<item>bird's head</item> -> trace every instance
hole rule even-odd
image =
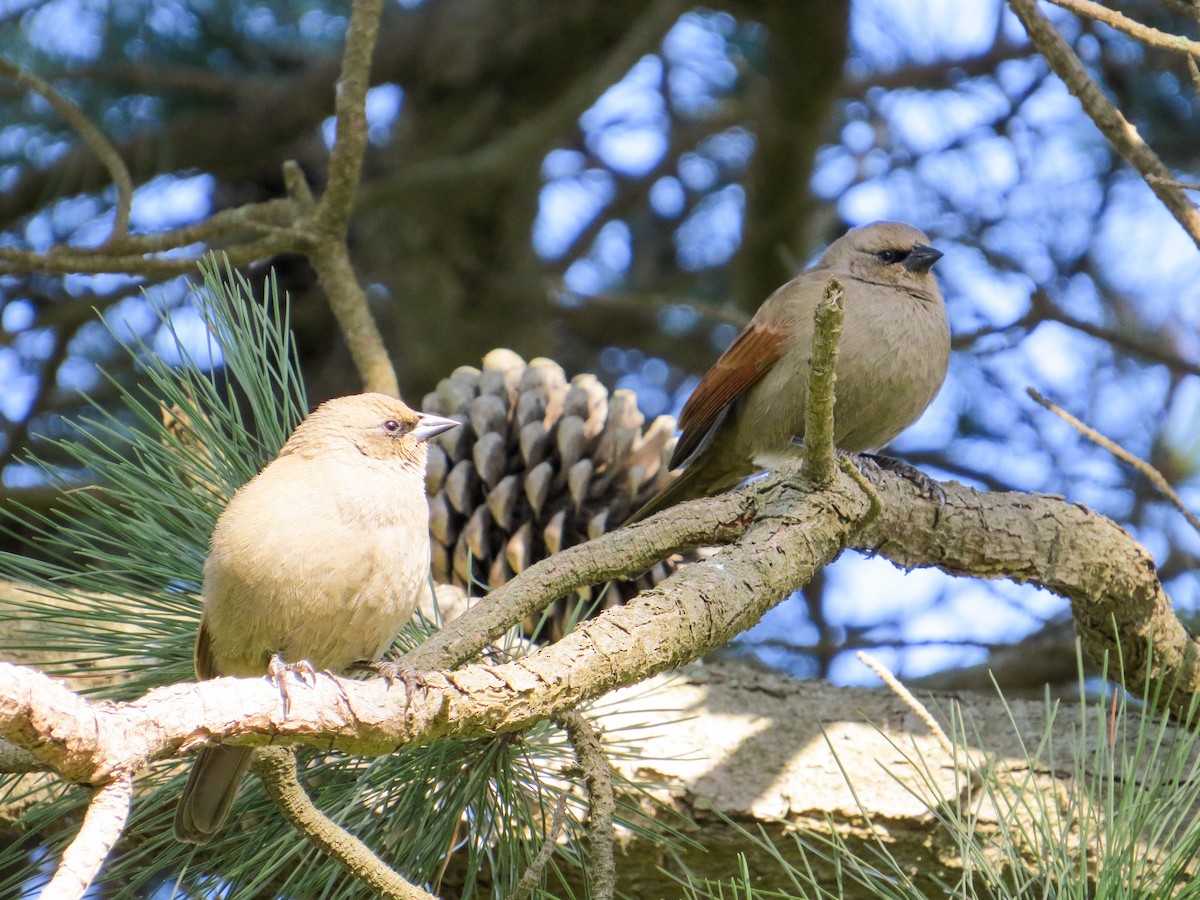
[[[332,399],[322,404],[301,423],[286,443],[281,455],[293,454],[310,456],[354,450],[366,457],[379,460],[397,460],[423,468],[427,454],[425,441],[460,424],[455,420],[413,410],[399,400],[379,393],[365,393]]]
[[[881,221],[852,229],[832,244],[823,255],[820,265],[870,283],[902,288],[910,292],[940,296],[931,268],[943,254],[931,246],[929,238],[917,228],[900,222]]]

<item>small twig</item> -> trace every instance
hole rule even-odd
[[[363,158],[368,138],[368,126],[365,105],[370,82],[371,61],[375,48],[384,0],[354,0],[351,7],[340,76],[336,88],[335,112],[336,132],[330,155],[326,186],[318,207],[317,216],[321,232],[344,240],[360,181]]]
[[[600,900],[612,900],[616,887],[616,876],[613,849],[613,823],[615,812],[615,797],[611,767],[603,749],[600,736],[583,715],[576,710],[555,716],[555,722],[565,731],[584,774],[584,783],[589,799],[588,833],[589,837],[589,878],[592,896]]]
[[[1170,184],[1172,174],[1138,133],[1136,129],[1111,102],[1091,77],[1072,49],[1048,20],[1037,9],[1037,0],[1009,0],[1011,7],[1023,24],[1032,42],[1053,70],[1082,105],[1085,112],[1119,154],[1143,176],[1154,192],[1193,240],[1200,248],[1200,213],[1183,192]]]
[[[1077,430],[1083,436],[1133,467],[1153,484],[1180,512],[1194,529],[1200,534],[1200,519],[1189,510],[1161,472],[1148,462],[1141,459],[1110,439],[1101,434],[1043,396],[1033,388],[1027,388],[1028,395],[1037,403],[1057,415]]]
[[[825,287],[823,297],[815,309],[810,368],[805,403],[804,457],[803,474],[813,485],[824,486],[832,481],[836,467],[834,445],[835,396],[837,351],[844,318],[842,286],[836,277],[830,277]]]
[[[1200,183],[1194,182],[1183,181],[1175,179],[1164,179],[1158,176],[1147,176],[1147,182],[1165,183],[1183,190],[1200,190]]]
[[[882,509],[882,501],[875,487],[852,460],[841,454],[838,458],[838,464],[842,471],[854,481],[867,497],[870,505],[868,511],[861,521],[860,526],[865,528],[879,515]]]
[[[247,203],[242,206],[219,210],[203,220],[181,227],[123,238],[118,241],[110,241],[106,248],[111,253],[160,253],[203,242],[212,245],[218,242],[246,241],[253,235],[261,236],[268,233],[277,233],[297,219],[297,209],[290,199],[276,198],[267,201]],[[292,244],[297,246],[298,240],[293,236]]]
[[[336,97],[336,135],[330,156],[325,190],[303,227],[309,232],[306,251],[342,331],[365,390],[400,397],[397,375],[353,267],[345,241],[360,179],[368,129],[365,107],[371,64],[383,4],[382,0],[353,0]],[[304,206],[312,197],[298,165],[291,161],[284,165],[284,181],[293,199]]]
[[[40,894],[40,900],[72,900],[83,897],[123,830],[130,811],[133,789],[133,775],[124,774],[96,790],[86,812],[79,832],[64,852],[60,863],[53,877]]]
[[[865,651],[859,650],[855,655],[862,663],[872,669],[888,688],[894,692],[918,717],[928,728],[944,751],[949,755],[954,755],[956,749],[937,721],[928,710],[900,681],[887,667]]]
[[[277,199],[219,211],[203,221],[179,228],[142,235],[111,238],[100,248],[84,249],[58,244],[43,252],[0,246],[0,271],[7,274],[45,272],[58,274],[128,272],[159,281],[182,274],[195,274],[196,256],[156,256],[198,243],[229,246],[226,251],[234,265],[242,265],[286,252],[299,251],[303,244],[301,235],[285,226],[297,218],[296,206],[290,199]],[[136,290],[148,285],[145,281]]]
[[[367,301],[366,295],[358,281],[344,240],[317,238],[307,249],[308,257],[317,273],[328,302],[340,326],[365,390],[400,397],[398,381],[395,370]]]
[[[868,653],[860,650],[855,655],[864,664],[871,668],[890,690],[909,707],[929,730],[943,750],[953,761],[956,768],[973,783],[978,783],[980,779],[979,766],[969,753],[960,753],[931,712],[912,694],[888,668]]]
[[[1188,67],[1194,90],[1200,95],[1200,65],[1198,65],[1196,60],[1190,53],[1187,58]]]
[[[1163,363],[1177,373],[1200,375],[1200,364],[1182,358],[1171,350],[1168,336],[1160,332],[1145,338],[1131,335],[1118,329],[1104,328],[1070,314],[1051,299],[1043,288],[1036,288],[1031,295],[1031,314],[1037,322],[1049,319],[1114,346],[1142,356],[1150,361]]]
[[[557,799],[553,812],[551,822],[542,845],[516,886],[509,900],[524,900],[531,895],[540,882],[544,869],[556,847],[558,837],[565,823],[568,794],[565,790]]]
[[[435,896],[410,883],[380,860],[366,845],[336,824],[316,808],[298,780],[294,753],[284,747],[266,747],[256,752],[252,768],[285,818],[313,844],[326,852],[348,872],[378,895],[396,900],[438,900]]]
[[[41,272],[59,274],[133,273],[140,276],[169,276],[194,274],[201,256],[171,257],[146,256],[139,253],[116,254],[101,250],[81,250],[58,245],[45,253],[8,247],[0,247],[0,273],[9,274]],[[299,250],[299,241],[295,239],[285,240],[276,235],[231,247],[225,252],[233,266],[244,265],[285,252]]]
[[[1049,0],[1055,5],[1100,22],[1147,45],[1200,57],[1200,44],[1185,37],[1161,31],[1136,21],[1113,9],[1108,8],[1091,0]]]
[[[286,160],[282,166],[282,171],[285,187],[290,199],[299,206],[306,215],[311,213],[315,207],[315,200],[310,186],[302,168],[296,160]]]
[[[63,96],[45,80],[22,69],[8,60],[0,59],[0,73],[14,80],[21,86],[42,96],[59,115],[73,128],[96,155],[107,170],[116,188],[118,197],[109,241],[119,240],[127,235],[132,201],[133,181],[128,169],[115,147],[107,138],[87,117],[77,105]]]

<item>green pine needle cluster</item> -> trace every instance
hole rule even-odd
[[[160,330],[174,346],[182,363],[170,366],[142,341],[122,339],[117,325],[107,322],[113,340],[134,359],[143,378],[132,388],[111,380],[119,401],[110,407],[90,403],[92,413],[66,425],[67,436],[46,442],[64,464],[49,464],[36,457],[26,461],[42,473],[47,485],[62,490],[61,499],[48,514],[17,504],[0,511],[0,528],[33,544],[36,556],[0,555],[0,576],[29,585],[41,596],[1,601],[0,615],[23,622],[20,632],[3,634],[0,652],[36,660],[45,670],[73,677],[86,690],[89,675],[96,691],[117,699],[138,696],[154,686],[193,678],[191,650],[199,608],[198,593],[208,539],[218,515],[235,490],[272,458],[308,410],[285,305],[274,298],[262,305],[247,301],[250,286],[229,270],[224,281],[211,261],[204,269],[205,289],[197,299],[209,340],[202,358],[176,333],[170,308],[154,306]],[[165,425],[163,411],[171,411],[177,427]],[[273,283],[268,285],[267,296],[277,298]]]

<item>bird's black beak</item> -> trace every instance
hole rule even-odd
[[[944,254],[940,251],[930,246],[916,243],[902,264],[907,270],[915,272],[927,272]]]
[[[409,434],[418,442],[426,441],[461,424],[456,420],[445,418],[422,412],[418,416],[418,424]]]

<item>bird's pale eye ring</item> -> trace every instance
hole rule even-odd
[[[384,430],[390,434],[397,434],[401,429],[401,425],[397,420],[389,419],[383,423]]]
[[[876,258],[885,264],[894,264],[902,262],[910,255],[910,251],[893,249],[886,249],[875,253]]]

